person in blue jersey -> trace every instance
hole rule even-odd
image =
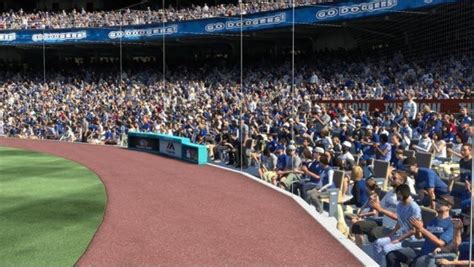
[[[309,203],[314,206],[319,213],[322,213],[323,209],[320,199],[321,196],[328,195],[328,189],[336,188],[333,180],[334,172],[333,168],[329,164],[329,159],[327,155],[323,154],[320,158],[320,164],[322,169],[320,176],[321,183],[321,187],[313,189],[307,192],[308,196]]]
[[[425,241],[420,252],[418,252],[411,248],[405,247],[391,252],[386,255],[386,267],[400,267],[402,263],[409,264],[410,267],[424,267],[426,266],[433,267],[437,265],[432,253],[438,248],[440,248],[450,244],[453,239],[454,231],[452,220],[449,214],[449,212],[454,203],[449,196],[441,196],[436,201],[436,209],[438,216],[424,226],[422,221],[418,218],[412,217],[408,220],[415,230],[418,237],[423,237]]]
[[[323,169],[320,163],[320,158],[324,153],[324,149],[320,147],[315,147],[312,152],[312,160],[306,165],[302,165],[302,171],[304,172],[306,180],[302,180],[297,186],[301,192],[301,196],[304,200],[308,201],[307,196],[307,191],[311,190],[318,187],[321,187],[321,174]]]
[[[453,241],[447,246],[441,248],[437,248],[434,253],[448,253],[447,255],[439,255],[436,263],[440,266],[472,266],[474,262],[471,258],[472,255],[474,255],[474,248],[473,244],[471,240],[470,223],[471,219],[469,214],[464,214],[459,218],[453,219],[454,230]],[[458,255],[458,259],[454,259],[451,257],[442,257],[450,255],[449,253],[454,253]]]
[[[440,196],[447,195],[448,193],[448,187],[434,171],[428,168],[418,167],[418,165],[415,158],[411,157],[404,160],[404,164],[407,168],[408,173],[415,177],[415,189],[417,190],[420,201],[426,206],[428,206],[434,209],[435,205],[434,201]]]

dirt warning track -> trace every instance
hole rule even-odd
[[[0,145],[48,153],[75,161],[88,167],[100,177],[106,188],[108,199],[104,220],[87,250],[78,262],[79,266],[191,265],[219,266],[226,265],[279,266],[286,265],[305,266],[361,266],[360,262],[351,254],[320,225],[316,222],[293,200],[241,175],[209,166],[199,166],[150,154],[113,147],[42,141],[0,138]]]

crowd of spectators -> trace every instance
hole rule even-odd
[[[224,161],[227,165],[247,169],[252,165],[257,166],[260,178],[274,185],[298,194],[320,212],[325,210],[324,200],[330,190],[338,187],[342,195],[340,203],[344,208],[355,207],[356,211],[346,220],[351,226],[347,233],[361,246],[371,242],[374,251],[373,256],[380,263],[386,261],[386,266],[400,266],[401,262],[422,266],[453,263],[452,259],[438,252],[460,252],[458,260],[467,260],[469,242],[466,232],[470,218],[473,128],[469,109],[461,106],[458,113],[440,113],[418,103],[418,99],[456,99],[469,98],[473,87],[472,58],[464,56],[434,61],[413,61],[409,64],[400,53],[390,58],[367,58],[362,62],[344,60],[337,57],[319,57],[315,60],[297,59],[295,87],[291,87],[291,65],[286,62],[260,62],[244,68],[242,90],[240,84],[240,69],[217,62],[198,68],[180,66],[169,69],[164,83],[161,73],[143,64],[125,72],[120,82],[116,70],[100,66],[49,71],[44,84],[42,75],[34,73],[0,71],[0,135],[102,144],[118,144],[125,141],[124,135],[129,131],[157,132],[190,138],[193,142],[207,146],[210,159]],[[322,104],[320,99],[404,99],[404,104],[389,111],[369,111],[339,104]],[[451,169],[442,171],[420,166],[416,158],[403,154],[407,150],[431,154],[437,165],[450,164]],[[381,188],[374,177],[374,159],[390,164],[388,188]],[[411,241],[416,237],[425,239],[421,251],[405,246],[404,242]],[[422,221],[423,207],[437,211],[437,217],[429,221]],[[347,172],[341,185],[337,186],[334,179],[336,168]],[[464,221],[451,218],[454,213]]]
[[[255,2],[243,3],[242,6],[235,4],[222,4],[214,6],[209,6],[205,4],[202,6],[194,5],[187,8],[178,9],[171,6],[165,9],[154,10],[149,7],[145,10],[137,10],[127,9],[111,11],[96,11],[88,12],[83,9],[79,11],[75,10],[68,12],[64,11],[58,12],[40,11],[29,13],[22,10],[6,12],[0,14],[0,30],[37,29],[49,28],[53,29],[95,27],[106,27],[134,25],[142,25],[156,23],[191,20],[209,18],[235,16],[240,15],[241,9],[243,15],[252,14],[260,12],[291,8],[293,3],[287,1],[276,2]],[[317,4],[335,2],[332,0],[302,0],[294,2],[296,6],[314,5]]]
[[[103,136],[105,132],[114,132],[114,136],[128,129],[164,131],[182,134],[188,122],[194,132],[197,122],[208,131],[207,137],[215,138],[225,124],[232,124],[239,112],[246,114],[248,123],[257,125],[268,124],[267,129],[257,129],[268,135],[271,127],[282,128],[290,115],[306,124],[311,112],[316,112],[313,104],[319,100],[403,99],[410,94],[415,99],[458,99],[469,98],[473,87],[472,57],[462,57],[436,61],[406,63],[401,54],[396,54],[392,58],[366,59],[362,62],[347,62],[335,56],[319,57],[315,60],[298,60],[296,65],[295,88],[291,89],[291,65],[287,62],[264,62],[244,68],[244,88],[240,93],[240,74],[238,68],[210,64],[200,69],[181,67],[168,71],[165,89],[161,73],[141,64],[126,74],[122,83],[117,82],[118,76],[115,69],[97,67],[50,72],[44,85],[41,73],[22,73],[4,71],[0,73],[0,95],[3,113],[3,132],[13,135],[44,138],[48,127],[57,137],[83,141],[95,135]],[[368,117],[363,124],[376,123],[378,127],[390,128],[395,121],[402,130],[408,127],[414,118],[426,120],[428,115],[421,116],[425,111],[404,106],[393,110],[392,114],[379,114],[377,118]],[[434,114],[437,121],[436,128],[443,131],[442,137],[449,136],[453,142],[456,138],[453,126],[443,127],[442,121],[456,123],[452,114]],[[421,145],[427,151],[436,147],[427,144],[422,140],[424,127],[408,129],[410,138],[422,139]],[[328,123],[334,111],[329,107],[320,107],[321,112],[326,114],[321,122]],[[352,120],[359,111],[343,110],[344,114]],[[407,119],[402,119],[407,108],[411,110]],[[466,132],[459,131],[460,138],[466,140]],[[302,113],[304,117],[296,118],[295,112]],[[307,125],[305,131],[310,134],[313,130]],[[444,151],[436,151],[437,155],[444,157]],[[316,129],[320,132],[322,125],[315,124]],[[197,106],[201,108],[199,113],[193,109]],[[435,143],[441,140],[434,135]],[[242,102],[245,109],[239,109]]]

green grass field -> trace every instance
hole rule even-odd
[[[15,149],[0,147],[0,266],[72,266],[84,252],[101,222],[104,214],[106,199],[104,187],[98,177],[88,169],[74,162],[49,155]]]

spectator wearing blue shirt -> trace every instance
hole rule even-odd
[[[455,143],[456,139],[456,135],[452,132],[450,130],[447,124],[443,126],[442,135],[442,139],[448,143]]]
[[[284,153],[285,148],[283,144],[282,146],[281,144],[276,147],[275,152],[278,158],[277,160],[277,164],[276,166],[277,170],[281,170],[281,171],[286,169],[286,165],[288,156],[286,153]]]
[[[469,265],[469,261],[465,261],[469,259],[469,243],[470,238],[469,231],[466,231],[463,235],[463,228],[465,227],[461,218],[453,218],[452,222],[454,230],[453,231],[453,239],[451,243],[443,247],[439,247],[434,250],[433,254],[437,254],[436,266],[464,266]],[[452,254],[457,255],[459,251],[459,255],[457,260],[453,260]],[[441,255],[445,253],[448,254]]]
[[[369,197],[369,193],[367,188],[366,181],[363,177],[363,171],[361,167],[359,166],[354,166],[352,169],[351,175],[351,179],[354,183],[351,191],[353,198],[343,203],[345,205],[356,205],[356,207],[360,208],[368,201]]]
[[[405,159],[404,163],[408,168],[408,172],[415,177],[415,188],[418,192],[419,199],[421,200],[423,204],[429,206],[433,209],[435,208],[434,202],[439,196],[448,195],[448,187],[434,171],[430,169],[426,168],[418,167],[415,158],[412,157]]]
[[[415,230],[418,237],[423,237],[425,241],[420,252],[418,253],[411,248],[405,247],[387,254],[386,259],[386,267],[397,267],[401,266],[401,263],[409,264],[409,266],[414,267],[436,266],[435,260],[431,253],[437,248],[444,247],[452,242],[454,234],[454,227],[449,212],[453,204],[452,200],[447,196],[441,196],[436,201],[436,210],[438,214],[436,218],[429,222],[424,226],[422,221],[418,218],[413,217],[408,220]]]
[[[319,213],[322,213],[323,209],[322,208],[322,204],[319,198],[323,195],[328,195],[327,189],[335,188],[335,185],[333,181],[334,170],[329,165],[329,159],[327,155],[323,154],[320,158],[320,163],[322,170],[320,176],[321,182],[322,187],[313,189],[308,192],[308,202],[314,206]]]
[[[462,116],[461,122],[460,124],[461,126],[465,124],[470,125],[471,125],[472,121],[472,119],[468,114],[468,109],[466,107],[462,107],[460,110],[460,112]]]
[[[398,134],[393,134],[391,137],[391,152],[390,163],[395,167],[400,160],[396,157],[398,151],[401,150],[403,151],[406,147],[401,143],[401,136]]]
[[[433,123],[434,132],[441,132],[442,130],[443,125],[443,121],[439,118],[439,114],[437,113],[433,113],[432,117]]]
[[[403,151],[405,150],[399,149],[398,148],[395,154],[394,158],[392,158],[393,165],[392,165],[395,169],[400,170],[405,170],[405,166],[403,163],[403,162],[405,158],[403,154]]]
[[[312,152],[312,160],[307,166],[303,165],[302,170],[305,174],[306,180],[301,181],[297,186],[300,188],[301,196],[304,200],[308,201],[307,196],[307,191],[311,190],[315,188],[321,187],[321,173],[323,172],[323,168],[320,163],[320,158],[324,153],[324,149],[320,147],[315,147]]]
[[[278,144],[278,143],[275,138],[277,134],[276,133],[274,134],[270,134],[269,136],[271,141],[267,143],[267,149],[268,147],[271,153],[274,153],[277,148]]]
[[[410,189],[408,185],[404,184],[396,188],[397,199],[399,202],[396,209],[396,213],[397,223],[387,237],[380,238],[375,241],[374,250],[374,260],[380,264],[382,263],[383,257],[393,251],[402,249],[402,241],[411,237],[416,233],[409,221],[412,218],[421,219],[421,210],[417,203],[412,199]]]
[[[388,144],[388,135],[384,134],[381,134],[380,137],[381,144],[375,143],[374,144],[374,148],[376,156],[377,159],[385,161],[390,162],[391,158],[391,152],[392,148],[390,144],[389,142]]]

